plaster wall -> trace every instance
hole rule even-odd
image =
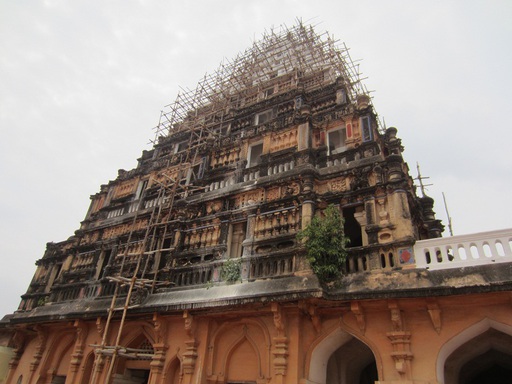
[[[150,383],[176,382],[213,384],[235,382],[274,383],[326,383],[327,361],[341,347],[349,342],[361,343],[370,348],[374,357],[380,383],[444,383],[443,364],[453,351],[490,327],[512,336],[512,310],[507,293],[488,294],[429,298],[360,301],[350,309],[345,303],[314,301],[241,307],[217,314],[198,311],[193,314],[177,314],[127,321],[120,344],[135,347],[146,339],[152,344],[156,354],[152,360],[138,363],[120,359],[115,373],[123,376],[125,368],[151,369]],[[23,374],[23,384],[51,382],[51,377],[65,376],[67,384],[78,384],[91,375],[87,358],[93,350],[91,346],[101,342],[101,327],[93,321],[87,321],[84,336],[68,323],[55,322],[44,326],[46,339],[43,343],[34,335],[30,336],[17,366],[10,372],[8,383],[16,383],[19,376]],[[111,328],[111,338],[115,336],[117,324]],[[106,370],[106,365],[99,376],[102,383]]]

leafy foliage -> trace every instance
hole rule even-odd
[[[311,223],[303,230],[298,233],[297,238],[305,241],[306,255],[313,271],[322,282],[329,282],[334,280],[339,277],[347,256],[346,246],[349,241],[344,232],[344,220],[339,211],[334,205],[329,205],[324,211],[322,217],[317,216],[313,217]]]
[[[241,260],[230,259],[226,261],[225,261],[222,267],[222,276],[225,281],[229,283],[233,283],[241,279]]]

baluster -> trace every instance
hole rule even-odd
[[[208,247],[212,245],[213,229],[209,228],[211,229],[206,230],[206,246]]]
[[[219,240],[221,235],[221,229],[220,225],[217,225],[215,228],[215,233],[213,245],[219,244]]]

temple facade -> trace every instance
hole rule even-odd
[[[395,129],[382,127],[345,47],[326,34],[317,34],[311,27],[300,24],[292,28],[268,33],[252,47],[199,82],[195,90],[182,93],[162,114],[152,149],[143,152],[135,169],[122,171],[92,196],[90,208],[76,233],[60,243],[49,243],[17,311],[0,321],[0,334],[10,362],[4,381],[9,384],[170,383],[234,384],[243,383],[273,384],[462,383],[509,383],[512,376],[511,230],[465,238],[440,238],[444,227],[434,214],[432,198],[418,194],[402,154],[404,149]],[[305,244],[296,235],[331,205],[340,213],[345,236],[350,240],[340,278],[328,283],[317,278],[305,256]]]

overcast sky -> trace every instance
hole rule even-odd
[[[360,68],[374,99],[374,107],[387,126],[396,126],[405,147],[404,156],[415,176],[418,161],[423,175],[429,177],[428,194],[436,199],[437,216],[447,223],[442,194],[446,195],[455,235],[512,227],[511,127],[512,83],[512,1],[507,1],[188,1],[22,1],[0,1],[0,219],[0,317],[15,310],[35,271],[35,261],[43,256],[46,242],[66,240],[77,229],[87,210],[90,196],[99,190],[100,185],[116,178],[118,169],[131,169],[153,135],[162,108],[174,100],[180,87],[193,88],[204,74],[213,72],[224,58],[230,59],[245,49],[266,30],[282,25],[293,26],[297,17],[316,26],[317,32],[328,31],[349,47],[353,59],[361,59]]]

